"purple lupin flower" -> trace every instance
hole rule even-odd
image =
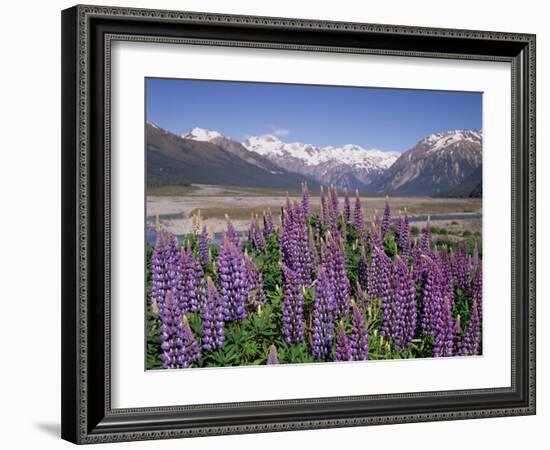
[[[259,225],[257,216],[255,217],[252,213],[251,220],[249,225],[248,234],[248,239],[251,244],[256,251],[261,251],[265,246],[265,239]]]
[[[435,335],[437,327],[440,326],[439,322],[441,309],[445,293],[440,270],[438,265],[429,256],[422,255],[426,265],[426,269],[424,273],[422,285],[421,316],[421,326],[423,331],[428,335]],[[446,303],[449,303],[448,298]]]
[[[367,281],[367,287],[368,293],[371,298],[376,298],[380,297],[380,292],[378,279],[379,279],[382,263],[379,256],[379,252],[374,247],[371,256],[371,261],[368,274]]]
[[[344,198],[343,216],[345,224],[349,223],[351,219],[351,207],[349,195],[347,188],[345,191]]]
[[[458,315],[454,323],[453,330],[453,355],[461,355],[462,353],[462,344],[463,346],[461,331],[461,322],[460,315]]]
[[[381,235],[377,232],[377,227],[374,221],[371,225],[371,228],[369,236],[370,244],[371,249],[377,248],[382,249],[384,249],[384,244]]]
[[[477,268],[479,263],[479,252],[477,244],[477,240],[474,245],[472,257],[472,267],[474,271],[478,269]]]
[[[162,350],[161,359],[163,363],[163,368],[168,369],[180,368],[183,367],[181,358],[183,351],[183,330],[182,315],[172,291],[166,291],[163,308],[159,311],[159,315],[161,322],[160,330],[161,350]]]
[[[294,232],[294,225],[291,216],[291,209],[284,207],[281,211],[281,224],[279,236],[279,242],[283,261],[288,263],[291,257],[292,252],[292,248],[294,244],[293,236]]]
[[[167,239],[165,248],[166,288],[172,290],[177,298],[179,289],[181,287],[182,275],[182,267],[179,246],[177,239],[173,234],[169,234]]]
[[[179,272],[180,276],[175,289],[173,289],[177,302],[183,315],[192,310],[198,310],[197,287],[195,267],[192,258],[191,250],[188,241],[186,247],[183,246],[179,252],[179,261],[180,265]]]
[[[321,238],[323,230],[322,228],[322,224],[320,220],[316,220],[315,225],[314,232],[315,242],[318,242]]]
[[[399,210],[399,214],[393,226],[395,236],[395,240],[399,243],[403,225],[403,217],[400,210]]]
[[[467,356],[477,355],[479,353],[479,349],[481,338],[482,303],[482,264],[477,263],[477,268],[474,273],[471,283],[470,295],[471,299],[470,305],[470,318],[467,324],[463,342],[461,354]]]
[[[251,257],[245,252],[244,261],[246,276],[246,285],[248,293],[247,304],[249,310],[253,311],[257,310],[259,306],[265,304],[266,298],[263,285],[263,277],[260,271],[259,271]]]
[[[320,189],[320,214],[321,220],[323,224],[327,225],[329,221],[329,210],[328,212],[327,202],[323,186],[321,186]]]
[[[453,274],[454,282],[464,293],[469,293],[471,285],[471,271],[470,262],[467,251],[465,247],[459,244],[453,257],[451,264]]]
[[[478,317],[481,322],[483,316],[482,312],[483,306],[482,307],[483,295],[483,286],[482,265],[478,264],[474,274],[474,277],[471,284],[471,293],[472,303],[475,302],[477,306],[478,312]]]
[[[345,254],[341,243],[338,238],[328,234],[328,252],[322,263],[327,266],[327,271],[335,288],[336,309],[335,311],[336,317],[346,317],[349,313],[351,289],[349,279],[347,275]]]
[[[438,316],[436,319],[433,352],[433,357],[448,357],[453,356],[454,340],[454,325],[451,312],[451,305],[446,295],[442,300]]]
[[[435,255],[437,262],[438,262],[441,273],[442,280],[441,280],[443,287],[442,287],[444,294],[448,299],[452,308],[454,304],[455,297],[453,276],[451,263],[450,259],[449,254],[446,248]]]
[[[354,209],[353,226],[357,231],[358,233],[362,233],[364,224],[363,223],[363,216],[361,202],[358,189],[357,191],[356,189],[355,204]]]
[[[365,310],[369,307],[370,299],[366,291],[361,286],[358,281],[357,286],[357,299],[360,306]]]
[[[291,259],[295,256],[296,246],[297,246],[296,235],[295,222],[293,218],[293,211],[290,206],[281,209],[281,225],[279,237],[279,241],[282,254],[282,259],[287,265],[291,265]]]
[[[307,182],[303,182],[302,185],[302,198],[301,205],[304,217],[308,218],[310,215],[310,195]]]
[[[368,285],[369,273],[369,268],[366,256],[365,246],[361,246],[361,251],[359,263],[357,272],[358,278],[358,282],[359,286],[363,289],[367,289]]]
[[[347,242],[347,226],[342,214],[338,217],[337,224],[337,234],[338,232],[338,223],[340,226],[340,236],[343,243]]]
[[[393,264],[393,270],[391,279],[392,287],[393,301],[391,307],[391,317],[389,321],[390,326],[389,333],[392,339],[393,345],[395,350],[400,351],[405,350],[411,343],[416,330],[417,313],[416,304],[416,287],[412,276],[405,262],[397,256]]]
[[[428,215],[428,219],[426,225],[423,229],[422,231],[422,235],[420,243],[420,248],[425,254],[429,253],[431,245],[431,232],[430,219]]]
[[[330,191],[330,199],[333,213],[336,218],[339,214],[339,200],[336,186],[332,185]]]
[[[337,312],[336,288],[335,284],[336,274],[334,270],[334,264],[332,260],[332,255],[328,244],[322,238],[320,244],[321,262],[321,266],[324,271],[326,276],[332,290],[331,303],[329,306],[332,313],[333,317],[336,316]],[[318,273],[320,269],[322,268],[318,268]]]
[[[422,281],[425,275],[426,271],[426,265],[427,267],[426,259],[423,257],[425,256],[423,252],[416,244],[412,251],[413,255],[413,275],[415,282]]]
[[[157,229],[157,236],[155,246],[153,250],[151,262],[151,278],[152,280],[150,296],[151,301],[151,305],[155,305],[159,312],[160,313],[163,309],[166,291],[168,287],[168,279],[166,263],[166,243],[163,235],[161,231]]]
[[[304,340],[304,314],[303,305],[304,301],[302,288],[294,272],[283,264],[281,266],[284,276],[284,292],[283,315],[283,332],[286,342],[289,344],[301,342]]]
[[[332,186],[329,192],[330,197],[327,203],[327,210],[328,208],[327,217],[327,221],[325,224],[328,229],[333,235],[337,235],[338,233],[337,215],[338,215],[337,211],[335,208],[335,203],[338,204],[338,199]],[[336,202],[332,200],[335,198]]]
[[[275,365],[279,364],[278,356],[276,346],[273,344],[269,346],[267,361],[267,365]]]
[[[321,360],[326,360],[330,354],[332,348],[333,318],[333,306],[335,302],[334,293],[334,288],[327,275],[325,268],[322,265],[318,271],[318,276],[316,282],[315,294],[312,315],[312,323],[311,346],[313,356]]]
[[[174,296],[172,291],[167,291],[166,294],[164,308],[160,314],[161,324],[160,330],[161,350],[163,351],[161,358],[164,369],[184,368],[188,367],[201,357],[201,352],[185,317],[182,313]]]
[[[297,216],[298,242],[299,259],[301,270],[301,280],[304,287],[309,287],[313,279],[314,265],[313,267],[314,255],[314,243],[310,240],[311,236],[307,224],[307,219],[301,212],[300,208],[296,204],[296,208],[299,213]]]
[[[192,260],[195,270],[195,275],[197,306],[195,310],[191,309],[194,313],[200,310],[206,299],[207,295],[207,285],[206,280],[202,266],[199,261],[193,258]]]
[[[346,334],[343,322],[340,322],[337,331],[334,354],[334,361],[338,362],[351,361],[353,360],[352,347],[349,339]]]
[[[382,298],[382,320],[380,334],[382,337],[390,336],[390,331],[393,325],[393,316],[392,312],[393,304],[393,295],[391,283],[391,276],[392,266],[391,261],[387,255],[383,251],[376,247],[374,250],[379,267],[379,272],[375,277],[375,281],[377,284],[377,288],[378,296]],[[372,271],[370,276],[373,276]]]
[[[301,207],[296,202],[292,205],[283,208],[283,224],[280,236],[280,245],[283,257],[283,263],[289,268],[296,273],[298,282],[304,287],[308,287],[311,284],[313,272],[313,261],[311,251],[312,245],[310,241],[309,233],[305,218]]]
[[[267,239],[272,232],[275,231],[275,226],[273,216],[270,208],[269,207],[266,213],[264,210],[263,217],[263,224],[264,228],[263,230],[264,238]]]
[[[203,305],[202,312],[202,349],[205,351],[210,351],[218,349],[222,347],[225,339],[224,332],[225,325],[224,318],[224,305],[217,291],[212,279],[208,278],[207,283],[208,294],[206,300]]]
[[[183,344],[181,353],[180,357],[180,361],[181,367],[185,368],[189,367],[200,358],[202,354],[198,344],[194,336],[186,316],[183,316],[182,333],[182,338]]]
[[[225,214],[226,226],[226,235],[227,239],[237,246],[239,248],[240,248],[242,243],[240,238],[231,220],[230,219],[229,215]]]
[[[190,250],[188,251],[183,245],[179,253],[180,267],[179,271],[180,277],[175,289],[172,289],[182,315],[190,311],[193,307],[196,311],[198,307],[198,301],[196,298],[196,290],[195,269],[193,263],[190,259]]]
[[[381,236],[384,237],[387,233],[389,231],[391,223],[391,211],[388,198],[387,196],[381,225]]]
[[[207,267],[210,263],[209,244],[209,239],[207,229],[204,225],[198,239],[198,248],[199,260],[203,267]]]
[[[318,252],[316,246],[316,242],[313,231],[311,225],[308,225],[308,236],[310,251],[311,258],[312,272],[312,277],[313,275],[313,267],[317,267],[320,264]]]
[[[374,247],[372,252],[367,284],[368,295],[372,298],[377,298],[382,297],[386,294],[388,294],[387,290],[389,285],[389,273],[391,264],[386,254],[378,247]]]
[[[403,257],[408,258],[410,251],[411,246],[410,235],[410,230],[409,219],[407,214],[405,211],[405,215],[402,222],[399,233],[399,246],[401,250]]]
[[[362,361],[368,359],[368,336],[366,326],[365,318],[360,308],[354,303],[352,306],[352,328],[350,342],[352,360],[357,361]]]
[[[481,337],[481,324],[478,312],[479,311],[476,299],[474,298],[471,304],[470,318],[466,327],[461,354],[464,356],[473,356],[478,355]]]
[[[194,258],[188,241],[186,247],[179,253],[181,280],[178,285],[177,292],[177,298],[178,304],[183,314],[190,312],[199,312],[206,297],[206,283],[203,270],[201,264]]]
[[[245,305],[248,298],[246,272],[243,260],[240,253],[240,250],[225,234],[222,239],[217,261],[217,266],[220,282],[220,295],[223,301],[224,307],[224,320],[242,320],[245,316]]]

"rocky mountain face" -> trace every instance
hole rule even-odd
[[[450,189],[441,192],[435,195],[441,197],[482,197],[482,165],[480,165],[458,185]]]
[[[302,174],[316,179],[319,183],[327,185],[333,184],[342,189],[354,190],[358,189],[363,190],[398,159],[399,153],[395,152],[386,152],[374,149],[366,149],[359,146],[349,144],[342,147],[317,147],[311,144],[295,143],[287,143],[274,136],[266,135],[257,137],[251,137],[243,142],[243,146],[250,151],[264,156],[279,166],[289,171]]]
[[[412,195],[437,195],[457,189],[465,182],[474,189],[481,181],[482,147],[482,132],[475,130],[455,130],[448,132],[430,135],[421,141],[414,147],[401,155],[398,160],[370,186],[373,192]]]
[[[152,124],[146,124],[147,155],[147,185],[151,187],[171,185],[207,184],[252,187],[260,187],[282,189],[296,189],[304,180],[303,176],[286,171],[260,155],[252,154],[238,143],[233,141],[227,140],[220,135],[200,136],[195,135],[192,139],[179,136]],[[319,186],[313,179],[305,179],[313,186]]]

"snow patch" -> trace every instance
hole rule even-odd
[[[430,146],[426,154],[430,154],[444,149],[458,142],[465,141],[476,143],[481,143],[482,139],[482,130],[454,130],[443,133],[432,134],[425,138],[421,143]]]
[[[400,154],[396,152],[387,152],[376,149],[366,149],[360,146],[352,144],[347,144],[341,147],[319,147],[309,144],[296,142],[292,143],[287,143],[274,136],[268,135],[250,137],[243,142],[243,146],[250,151],[266,156],[271,159],[288,158],[293,158],[299,160],[306,166],[316,166],[326,163],[335,163],[347,165],[352,165],[358,168],[371,169],[384,169],[389,167],[396,161]]]
[[[220,132],[216,131],[199,128],[194,128],[185,134],[180,137],[187,139],[198,141],[203,141],[208,142],[214,140],[214,139],[224,137]]]

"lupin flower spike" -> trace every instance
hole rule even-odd
[[[363,214],[362,209],[361,202],[358,189],[357,191],[356,189],[355,202],[353,222],[353,225],[359,234],[363,231]]]
[[[202,316],[202,347],[204,351],[211,351],[222,347],[225,340],[224,331],[225,326],[224,317],[224,305],[210,276],[207,280],[207,288],[208,292],[206,300],[203,305]]]
[[[390,228],[391,220],[391,212],[389,202],[389,198],[390,197],[386,196],[386,200],[381,227],[381,236],[383,237],[386,235]]]
[[[340,321],[337,332],[335,348],[334,353],[334,361],[340,362],[347,361],[352,361],[353,359],[352,349],[350,341],[346,334],[343,322]]]

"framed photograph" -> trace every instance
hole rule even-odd
[[[62,266],[62,437],[76,444],[535,414],[535,35],[89,6],[76,6],[62,12]]]

